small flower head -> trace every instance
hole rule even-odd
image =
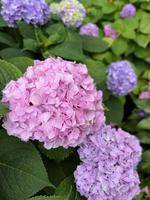
[[[136,15],[136,8],[133,4],[129,3],[130,4],[126,4],[122,9],[120,13],[120,16],[123,18],[131,17]]]
[[[113,29],[111,25],[112,24],[108,24],[104,26],[104,29],[105,37],[109,37],[113,39],[116,39],[118,37],[118,33],[114,30]]]
[[[137,83],[137,77],[131,65],[128,61],[119,61],[111,64],[108,69],[107,80],[107,87],[111,92],[113,95],[120,96],[124,96],[130,93],[136,87]]]
[[[141,109],[138,113],[138,116],[142,118],[145,118],[147,116],[147,112],[145,110]]]
[[[48,4],[46,4],[44,0],[37,0],[35,3],[35,0],[2,0],[2,9],[1,13],[3,18],[7,23],[10,26],[14,26],[17,22],[22,20],[29,24],[30,23],[34,25],[41,25],[45,24],[48,20],[50,16],[50,10]]]
[[[139,185],[140,181],[138,175],[136,171],[137,165],[141,158],[141,148],[138,139],[126,132],[121,129],[116,129],[109,126],[104,125],[98,133],[87,137],[87,139],[81,145],[78,151],[80,158],[82,162],[77,168],[74,174],[78,191],[89,200],[131,200],[140,192]]]
[[[97,25],[92,23],[87,23],[89,24],[84,25],[81,27],[80,28],[80,35],[85,35],[97,37],[99,36],[99,29]]]
[[[52,14],[58,15],[59,13],[60,8],[60,4],[58,3],[52,3],[50,6],[50,7]]]
[[[73,62],[66,61],[60,58],[49,58],[44,61],[35,61],[34,66],[28,68],[25,74],[19,80],[9,82],[3,91],[3,102],[8,105],[10,111],[5,118],[3,126],[7,131],[9,135],[13,135],[24,141],[33,140],[39,140],[40,142],[44,142],[44,146],[48,149],[62,146],[66,148],[70,146],[74,147],[80,144],[88,134],[96,132],[104,122],[105,118],[104,117],[102,102],[102,91],[97,91],[93,80],[89,75],[86,66],[82,64],[77,64]]]
[[[76,28],[80,26],[81,26],[83,20],[86,15],[86,11],[84,7],[81,3],[76,0],[62,0],[60,3],[60,8],[59,15],[65,25],[69,27],[76,27]]]

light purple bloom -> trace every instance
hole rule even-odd
[[[111,37],[109,38],[116,39],[117,38],[119,34],[114,30],[113,29],[111,25],[112,24],[108,24],[104,26],[104,32],[106,37]]]
[[[80,158],[82,162],[77,168],[74,174],[77,188],[81,195],[86,197],[89,200],[132,200],[140,191],[139,185],[140,181],[138,175],[136,171],[137,165],[141,158],[141,148],[139,142],[137,138],[124,131],[120,129],[111,128],[111,126],[104,125],[103,127],[97,134],[89,136],[86,140],[80,147],[78,151]]]
[[[120,13],[120,16],[123,18],[131,17],[136,15],[136,8],[133,4],[129,3],[130,4],[126,4],[122,9]]]
[[[89,23],[85,25],[83,25],[80,29],[80,35],[85,35],[97,37],[99,36],[99,29],[97,25],[93,23]]]
[[[136,167],[139,162],[141,158],[141,154],[142,150],[140,146],[139,141],[135,136],[131,135],[123,130],[119,128],[120,129],[112,128],[112,127],[108,125],[104,125],[101,129],[98,134],[91,135],[81,144],[79,149],[78,151],[81,161],[85,162],[86,163],[93,162],[97,163],[102,161],[113,160],[114,165],[118,164],[120,166],[123,168],[132,168],[130,167],[136,168]]]
[[[84,7],[79,1],[75,0],[62,0],[59,5],[60,9],[59,10],[59,15],[64,24],[68,27],[73,27],[77,28],[77,27],[81,26],[83,20],[86,15],[86,11]]]
[[[77,167],[76,171],[74,173],[76,183],[78,192],[83,196],[84,196],[89,200],[132,200],[138,193],[139,195],[140,190],[139,186],[140,182],[137,172],[133,169],[129,169],[123,168],[118,165],[114,166],[113,161],[106,160],[106,161],[107,162],[103,161],[96,165],[93,163],[83,163]]]
[[[10,26],[14,26],[16,23],[17,22],[22,20],[29,24],[30,23],[34,25],[41,25],[45,24],[48,20],[50,15],[50,9],[48,5],[44,0],[6,0],[2,0],[2,9],[1,13],[3,17],[3,18],[7,23]]]
[[[114,95],[119,96],[123,96],[128,94],[129,93],[136,87],[137,83],[137,77],[131,65],[128,61],[117,61],[119,62],[114,62],[110,65],[108,69],[107,80],[107,87],[111,92]]]

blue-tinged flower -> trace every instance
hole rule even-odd
[[[128,94],[132,91],[133,91],[137,84],[137,77],[131,65],[128,61],[117,61],[119,62],[114,62],[109,66],[107,76],[107,87],[111,92],[113,95],[118,96],[124,96]]]
[[[120,14],[121,17],[124,18],[131,17],[136,15],[136,7],[132,4],[131,3],[124,5],[124,6],[121,11]]]
[[[34,25],[41,25],[45,24],[48,20],[50,16],[50,9],[48,5],[44,0],[2,0],[2,9],[1,13],[3,18],[7,23],[10,26],[15,26],[15,25],[17,22],[22,20],[29,24],[30,23]]]
[[[89,136],[80,147],[78,151],[80,158],[82,162],[77,168],[74,174],[77,188],[81,195],[86,197],[89,200],[132,200],[140,191],[139,184],[140,182],[139,177],[136,171],[137,164],[138,164],[141,158],[141,148],[139,142],[137,138],[124,131],[120,129],[111,128],[111,126],[104,125],[102,129],[96,134]]]
[[[80,35],[85,35],[97,37],[99,36],[99,28],[96,24],[92,23],[89,23],[80,27]]]
[[[81,26],[83,20],[86,15],[86,11],[84,7],[81,3],[76,0],[63,0],[60,2],[60,6],[59,15],[64,24],[68,27],[77,27]]]

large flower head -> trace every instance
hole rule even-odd
[[[114,95],[118,96],[122,96],[126,95],[135,89],[135,88],[137,84],[137,77],[131,65],[128,61],[117,61],[119,62],[114,62],[110,65],[108,69],[107,80],[107,87],[111,92]]]
[[[9,82],[3,91],[3,102],[9,106],[10,111],[7,115],[3,125],[6,129],[9,135],[13,135],[25,141],[32,140],[37,140],[44,142],[44,146],[49,149],[61,146],[66,148],[70,146],[75,147],[83,141],[87,135],[98,130],[101,126],[105,119],[104,116],[102,102],[102,91],[97,91],[93,80],[89,75],[86,66],[82,64],[77,64],[74,62],[66,61],[60,58],[49,58],[44,61],[35,61],[34,66],[28,68],[25,74],[21,78],[16,81]]]
[[[123,18],[132,17],[130,16],[135,16],[136,14],[136,7],[132,4],[131,3],[124,5],[124,6],[121,11],[120,14],[121,17]]]
[[[60,3],[60,8],[59,13],[60,17],[65,25],[69,27],[79,27],[82,23],[83,20],[86,15],[86,11],[84,7],[79,1],[75,0],[62,0]]]
[[[14,26],[16,23],[17,22],[22,20],[29,24],[30,23],[34,25],[41,25],[45,24],[48,20],[50,15],[50,9],[48,5],[44,0],[36,0],[36,3],[35,0],[2,0],[2,9],[1,13],[3,17],[3,18],[7,23],[10,26]]]
[[[89,24],[84,25],[81,27],[80,28],[80,35],[85,35],[97,37],[99,36],[99,29],[97,25],[92,23],[87,23]]]
[[[141,148],[138,139],[126,132],[121,129],[116,129],[109,126],[104,125],[99,132],[93,135],[89,135],[85,141],[80,146],[79,150],[78,150],[80,158],[82,162],[77,168],[74,174],[78,191],[89,200],[132,200],[134,196],[138,194],[140,190],[139,187],[139,183],[140,183],[138,175],[136,171],[137,166],[141,158]]]

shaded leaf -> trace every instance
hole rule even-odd
[[[81,39],[82,37],[83,49],[86,51],[96,53],[104,52],[105,50],[109,48],[109,47],[108,43],[104,41],[100,38],[98,38],[90,36],[82,36]]]
[[[1,102],[0,103],[0,119],[5,116],[5,115],[8,111],[8,107]]]
[[[0,199],[9,200],[16,200],[21,199],[23,200],[33,195],[43,188],[47,186],[52,186],[48,179],[47,174],[39,154],[35,147],[30,143],[25,143],[20,141],[15,138],[8,136],[6,132],[2,130],[0,130],[0,186],[1,190],[0,195]]]
[[[14,57],[8,60],[8,61],[17,67],[18,67],[19,70],[24,73],[26,71],[27,67],[34,65],[33,64],[33,60],[31,58],[25,57]]]

